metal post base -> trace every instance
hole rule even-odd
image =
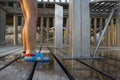
[[[101,60],[102,58],[102,60],[106,58],[99,56],[84,56],[76,57],[72,57],[68,55],[62,55],[58,54],[59,58],[60,56],[62,60],[77,60],[75,59],[84,60]]]

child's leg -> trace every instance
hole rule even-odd
[[[26,43],[25,40],[26,42],[25,37],[25,31],[23,26],[22,35],[22,39],[23,47],[23,51],[26,52]],[[21,8],[23,13],[24,19],[24,24],[26,21],[26,16],[24,7],[23,0],[20,0]]]
[[[24,10],[25,10],[26,18],[24,28],[25,36],[24,34],[25,38],[25,42],[27,43],[25,43],[26,47],[26,54],[32,53],[35,54],[36,52],[35,53],[36,43],[36,32],[37,18],[37,0],[23,0]]]

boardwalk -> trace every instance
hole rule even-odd
[[[110,78],[108,75],[106,78],[106,76],[92,69],[87,66],[82,64],[75,60],[63,60],[62,62],[67,69],[73,77],[77,80],[101,80],[103,77],[103,80],[109,80]],[[68,76],[65,73],[56,60],[54,60],[52,56],[51,58],[53,59],[50,63],[38,63],[32,80],[69,80]],[[113,55],[113,53],[108,53],[104,54],[100,53],[102,55],[100,56],[105,56],[105,59],[99,60],[81,60],[84,62],[98,70],[102,71],[106,74],[109,75],[114,78],[119,80],[120,72],[119,73],[120,67],[120,63],[119,59],[116,58],[117,54],[117,51],[115,54],[115,51]],[[28,78],[30,74],[32,67],[33,67],[33,63],[27,63],[23,61],[21,60],[23,59],[19,59],[7,67],[0,71],[0,80],[28,80]],[[17,47],[9,46],[11,47],[6,47],[0,48],[0,68],[1,68],[6,65],[6,64],[19,57],[20,55],[21,50],[22,50],[21,46],[15,46]],[[42,47],[42,52],[46,54],[50,51],[46,50],[48,49],[44,47],[43,49]]]
[[[19,60],[15,62],[0,72],[0,80],[25,80],[27,79],[33,64],[34,63],[27,63],[25,62],[20,59]],[[34,76],[33,80],[69,80],[66,76],[58,65],[59,64],[54,63],[56,62],[53,62],[49,63],[41,63],[37,64],[37,66]],[[12,47],[0,48],[0,53],[1,57],[8,54],[11,54],[3,58],[1,58],[0,63],[0,68],[4,66],[6,64],[20,56],[20,53],[22,49],[20,46],[16,46],[18,47]]]

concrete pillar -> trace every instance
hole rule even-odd
[[[53,27],[55,27],[55,17],[53,17]]]
[[[111,43],[111,21],[109,25],[108,26],[108,30],[107,28],[108,34],[108,44],[110,47]]]
[[[63,7],[56,4],[55,7],[55,47],[58,48],[63,48]]]
[[[120,36],[120,32],[119,27],[120,29],[118,18],[116,21],[116,29],[117,27],[116,31],[117,35],[116,33],[116,45],[119,46],[120,44],[120,40],[119,42]]]
[[[115,21],[114,28],[115,26],[114,30],[115,28],[115,37],[114,35],[115,41],[115,46],[117,46],[117,39],[116,34],[117,36],[117,31],[116,20]]]
[[[22,30],[20,36],[21,34],[21,41],[23,44],[22,39],[22,33],[24,25],[24,18],[25,17],[21,16],[21,24]]]
[[[116,19],[116,29],[117,27],[116,34],[117,32],[116,37],[117,41],[116,42],[117,46],[120,46],[120,9],[119,7],[117,14],[118,17]],[[118,0],[119,1],[120,3],[120,0]]]
[[[6,13],[4,11],[0,10],[0,45],[4,45],[5,43],[5,32],[6,20]]]
[[[107,45],[107,29],[104,35],[104,38],[103,45]],[[105,19],[105,25],[107,23],[107,19]]]
[[[120,23],[118,19],[117,28],[118,30],[117,31],[118,33],[117,38],[118,36],[117,41],[119,47],[120,45]]]
[[[22,15],[21,20],[21,25],[23,28],[24,24],[24,17]]]
[[[13,6],[15,9],[17,7],[17,3],[14,3]]]
[[[68,46],[69,42],[69,29],[70,31],[69,26],[69,18],[67,16],[66,21],[66,43]]]
[[[105,45],[108,45],[108,30],[106,30],[105,35]],[[108,19],[106,19],[105,21],[105,25],[107,23]]]
[[[100,18],[100,23],[99,21],[100,27],[100,32],[99,39],[102,33],[103,23],[103,18]],[[102,46],[103,42],[103,40],[101,43]]]
[[[2,38],[1,30],[2,28],[1,29],[2,25],[2,20],[1,15],[2,17],[1,9],[0,12],[0,46],[1,44],[2,40],[1,42]]]
[[[47,38],[47,43],[48,45],[49,35],[49,18],[48,16],[46,22],[47,20],[47,34],[46,32],[47,36],[46,34]]]
[[[100,18],[100,37],[102,33],[103,23],[102,18]]]
[[[54,30],[53,37],[53,41],[52,39],[53,43],[52,41],[54,47],[55,43],[55,32]],[[53,17],[53,27],[55,27],[55,17]]]
[[[13,20],[14,33],[14,45],[15,47],[18,43],[18,18],[15,14],[13,17],[14,22]]]
[[[115,29],[114,20],[112,18],[113,23],[112,30],[112,45],[115,46]]]
[[[72,52],[72,56],[73,58],[76,57],[78,58],[86,56],[84,57],[90,57],[90,15],[89,6],[90,0],[70,0],[70,6],[69,4],[70,8],[69,9],[70,13],[69,11],[70,15],[70,23],[72,38],[72,50],[71,48]]]
[[[117,43],[119,47],[120,45],[120,8],[119,8],[117,16],[118,16],[117,19]],[[120,0],[119,1],[120,3]]]
[[[112,33],[113,25],[113,20],[111,20],[110,27],[110,43],[112,47],[113,43],[113,39],[112,41],[113,34],[112,36],[113,31]]]
[[[43,42],[43,37],[42,39],[43,35],[43,19],[45,18],[41,17],[41,23],[40,28],[41,26],[40,33],[40,42],[41,46]]]
[[[94,45],[98,44],[97,43],[97,37],[96,33],[97,29],[97,18],[94,18]]]
[[[108,45],[108,29],[107,27],[106,34],[106,45]],[[106,19],[106,24],[108,20],[109,19]],[[109,25],[108,24],[108,26],[109,26]]]

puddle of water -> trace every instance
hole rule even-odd
[[[117,79],[119,80],[120,78],[120,71],[119,73],[120,69],[120,51],[110,51],[106,52],[102,51],[104,52],[98,52],[98,55],[103,56],[105,56],[105,59],[99,61],[95,60],[83,60],[84,62],[93,66],[97,69],[101,71],[103,71],[113,76]],[[72,74],[73,75],[79,80],[79,79],[82,80],[80,79],[87,80],[94,80],[92,79],[98,80],[102,80],[100,79],[106,80],[110,80],[110,78],[109,78],[97,73],[98,72],[95,72],[82,64],[79,63],[79,62],[72,60],[64,60],[63,62]],[[70,52],[63,49],[62,51],[66,53],[67,53],[69,54],[65,54],[61,56],[71,55],[69,53]],[[61,55],[61,52],[58,51],[58,55],[60,53]],[[117,65],[117,69],[116,67]],[[110,65],[111,64],[113,65]]]

